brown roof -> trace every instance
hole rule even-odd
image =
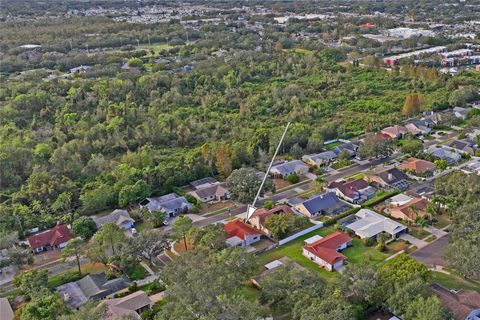
[[[336,188],[343,194],[349,197],[353,197],[358,190],[364,189],[368,187],[370,185],[363,179],[351,179],[344,182],[333,182],[328,186],[331,188]]]
[[[53,228],[48,230],[31,236],[27,238],[30,246],[34,249],[41,247],[47,246],[53,246],[58,245],[62,243],[68,242],[70,240],[74,238],[73,234],[68,226],[64,224],[58,224]]]
[[[425,209],[427,206],[427,200],[426,200],[422,198],[413,198],[413,199],[403,205],[396,207],[392,209],[392,213],[395,211],[403,213],[405,216],[414,221],[418,214],[418,216],[423,217],[425,214]]]
[[[122,317],[127,316],[138,317],[136,318],[141,319],[139,315],[135,311],[146,307],[151,305],[151,301],[147,294],[143,291],[138,291],[124,297],[120,298],[106,300],[102,303],[107,306],[107,310],[105,315],[102,319],[109,320],[113,320],[122,319]]]
[[[407,134],[408,132],[407,128],[406,128],[402,126],[395,125],[393,126],[392,126],[382,129],[381,132],[386,134],[392,137],[395,137],[401,135]]]
[[[399,165],[399,169],[400,168],[404,170],[412,170],[417,173],[422,173],[426,171],[431,171],[435,170],[435,166],[432,162],[420,159],[413,158],[409,158],[408,160]]]
[[[337,262],[347,258],[336,250],[339,246],[352,240],[348,235],[338,231],[310,244],[304,246],[303,248],[308,251],[315,255],[324,261],[332,265]]]
[[[456,320],[464,320],[470,313],[473,310],[480,308],[480,293],[470,290],[463,290],[457,293],[452,292],[441,286],[437,284],[433,284],[429,286],[430,290],[438,296],[442,302],[453,314]]]
[[[251,218],[255,217],[259,217],[260,224],[263,224],[267,217],[268,217],[275,214],[288,213],[293,213],[291,209],[291,208],[286,205],[277,205],[270,209],[260,208],[256,210],[253,214]]]

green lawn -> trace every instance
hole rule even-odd
[[[431,271],[432,277],[431,283],[437,283],[446,288],[456,290],[462,289],[473,290],[480,292],[480,287],[472,283],[467,282],[455,275]]]
[[[335,226],[330,226],[319,229],[300,237],[293,241],[282,246],[259,255],[259,262],[262,266],[272,261],[280,258],[286,256],[290,258],[306,268],[314,272],[327,281],[332,281],[338,277],[338,273],[326,271],[313,262],[306,258],[302,254],[302,248],[304,244],[304,240],[315,235],[326,236],[336,231]],[[347,258],[347,263],[360,264],[370,263],[377,264],[389,256],[389,254],[380,252],[373,247],[366,247],[361,240],[354,238],[353,241],[353,246],[346,249],[342,252]]]
[[[439,221],[434,224],[434,225],[436,228],[441,229],[451,224],[451,221],[447,214],[440,214],[435,218]]]
[[[331,150],[337,146],[339,146],[345,143],[342,143],[344,142],[338,141],[336,142],[335,142],[325,145],[325,149],[327,150]]]
[[[241,296],[245,298],[246,300],[254,302],[254,301],[258,301],[260,295],[260,291],[256,288],[250,285],[243,285],[238,289],[236,293]]]
[[[127,274],[130,280],[133,281],[142,279],[148,276],[148,272],[139,264],[138,263],[135,267],[130,270],[127,271]]]
[[[423,239],[429,235],[430,235],[430,233],[422,228],[417,226],[412,226],[408,228],[409,230],[409,234],[410,234],[414,237],[421,240],[422,239]]]
[[[403,240],[396,240],[392,242],[391,242],[386,245],[386,252],[391,255],[402,250],[406,250],[409,245]]]

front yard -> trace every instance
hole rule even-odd
[[[286,256],[290,258],[306,268],[314,272],[327,281],[332,281],[338,277],[338,272],[330,272],[325,270],[302,255],[302,248],[304,245],[304,240],[313,236],[314,235],[326,236],[336,231],[335,226],[331,226],[318,229],[295,240],[282,246],[264,253],[258,256],[259,262],[262,266],[272,261],[280,258]],[[380,252],[373,247],[367,247],[359,238],[353,238],[353,246],[341,251],[347,258],[347,263],[360,264],[370,263],[377,264],[390,255],[390,252],[386,253]]]
[[[414,237],[420,240],[421,240],[430,235],[430,233],[422,228],[423,227],[415,226],[409,226],[408,229],[408,233],[412,235]]]

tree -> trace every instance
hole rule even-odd
[[[166,220],[167,220],[167,215],[166,213],[159,210],[157,211],[151,211],[146,208],[142,208],[141,211],[142,216],[149,222],[152,224],[153,228],[158,228],[164,225]]]
[[[412,94],[408,96],[407,96],[404,103],[402,110],[402,114],[407,117],[412,116],[417,114],[422,110],[423,102],[423,97],[418,94]]]
[[[453,107],[457,106],[458,107],[465,107],[467,103],[476,100],[479,96],[478,92],[478,88],[477,88],[473,86],[466,86],[468,87],[463,87],[456,90],[451,93],[449,99],[449,104]]]
[[[403,142],[401,149],[402,153],[414,155],[422,151],[423,149],[423,145],[420,139],[404,139]]]
[[[389,156],[393,151],[391,147],[391,143],[390,140],[386,139],[379,135],[375,134],[365,138],[363,143],[358,149],[357,154],[362,158],[371,158],[383,156]]]
[[[304,155],[304,151],[297,142],[290,148],[289,152],[294,158],[299,159]]]
[[[294,311],[295,318],[301,320],[329,320],[333,319],[338,320],[348,320],[358,318],[353,307],[342,295],[340,290],[332,287],[329,294],[325,294],[321,299],[317,298],[310,300],[307,306],[296,307]]]
[[[298,183],[300,180],[300,178],[298,174],[294,173],[291,174],[286,177],[286,179],[287,181],[292,184]]]
[[[443,171],[447,169],[448,168],[448,164],[446,160],[445,160],[438,159],[434,161],[434,164],[439,171]]]
[[[414,300],[406,307],[405,312],[403,318],[406,320],[437,320],[450,319],[451,317],[444,307],[441,301],[435,296],[425,297],[419,296]]]
[[[300,270],[293,265],[287,265],[275,269],[275,271],[269,274],[262,279],[261,286],[260,303],[270,305],[272,309],[282,312],[291,312],[298,301],[307,297],[314,298],[319,298],[323,295],[324,286],[323,281],[310,272],[304,270]]]
[[[270,200],[266,200],[264,203],[263,208],[268,209],[266,210],[272,209],[275,205],[275,201],[269,199]]]
[[[37,270],[27,271],[17,275],[13,281],[13,285],[20,290],[21,293],[28,298],[35,299],[47,295],[49,295],[52,291],[48,283],[48,270],[42,269],[44,270]]]
[[[375,270],[371,265],[365,265],[359,266],[350,264],[345,267],[344,271],[340,274],[340,278],[338,282],[339,287],[345,297],[347,297],[353,304],[360,304],[365,302],[372,303],[374,299],[376,283],[377,283],[377,278]]]
[[[98,243],[102,249],[106,250],[107,249],[111,249],[113,255],[117,254],[116,253],[116,248],[125,240],[125,236],[123,231],[114,223],[107,223],[102,226],[102,229],[97,232],[93,237],[94,241]]]
[[[190,218],[185,216],[180,216],[182,217],[178,217],[172,226],[172,234],[174,238],[179,239],[183,239],[185,250],[188,250],[186,236],[188,231],[192,228],[193,224],[193,222]]]
[[[107,310],[107,305],[105,304],[98,305],[98,302],[94,301],[89,301],[84,305],[77,311],[73,313],[69,314],[63,314],[58,317],[58,320],[94,320],[103,319],[105,314]]]
[[[133,239],[133,243],[136,249],[137,253],[147,260],[151,263],[153,263],[153,259],[159,255],[164,252],[164,250],[169,248],[169,244],[167,239],[165,235],[155,230],[148,230],[141,232]]]
[[[166,266],[162,271],[161,277],[167,284],[166,293],[167,297],[166,303],[160,310],[157,319],[176,319],[180,320],[197,319],[218,319],[222,320],[233,319],[241,319],[240,315],[247,311],[238,306],[250,306],[243,298],[235,294],[240,287],[256,267],[255,259],[242,248],[232,247],[219,252],[208,250],[192,250],[182,255]],[[258,314],[253,318],[248,317],[245,319],[258,319]]]
[[[67,242],[67,244],[62,250],[61,254],[63,259],[65,260],[69,258],[74,257],[77,263],[78,270],[79,274],[82,274],[81,267],[80,258],[84,251],[84,242],[77,238],[71,240]]]
[[[225,143],[221,142],[218,146],[216,150],[216,166],[220,174],[221,174],[226,177],[232,172],[232,162],[231,157],[229,153],[229,151]]]
[[[143,61],[141,59],[137,58],[133,58],[128,59],[128,63],[127,61],[129,67],[136,67],[140,68],[143,67]]]
[[[69,313],[69,311],[60,295],[57,293],[55,294],[47,295],[34,300],[27,304],[22,310],[20,320],[57,320],[59,316]]]
[[[150,189],[146,182],[142,180],[138,180],[132,185],[127,185],[123,186],[118,195],[119,199],[118,201],[120,206],[123,207],[131,203],[133,203],[145,198],[150,194]]]
[[[72,229],[75,235],[76,236],[82,238],[83,240],[87,240],[91,238],[95,233],[97,231],[97,227],[95,222],[94,221],[91,217],[82,216],[73,222]]]
[[[253,169],[249,168],[242,168],[233,171],[230,175],[227,180],[227,184],[228,188],[231,193],[233,198],[240,202],[245,203],[251,203],[254,199],[257,192],[260,187],[262,177],[259,176],[258,172]],[[275,186],[271,180],[267,179],[261,193],[262,196],[266,192],[270,191],[275,192]]]
[[[195,227],[190,230],[188,234],[189,239],[192,241],[193,245],[197,247],[206,249],[215,250],[215,251],[224,249],[226,246],[226,234],[224,226],[221,224],[212,224],[202,227]]]
[[[33,264],[33,257],[31,252],[29,249],[23,248],[17,245],[13,245],[13,246],[7,249],[6,259],[0,261],[0,268],[4,267],[8,265],[12,265],[19,269],[20,268],[28,264],[29,265]]]
[[[295,221],[295,216],[290,213],[284,213],[278,214],[271,215],[265,219],[265,228],[268,229],[274,239],[279,240],[283,238],[293,229]]]
[[[66,217],[67,217],[66,221],[71,222],[69,223],[73,222],[73,211],[72,206],[73,196],[71,192],[61,192],[51,206],[52,210],[59,212],[60,212]]]

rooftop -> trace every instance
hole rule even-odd
[[[308,251],[317,256],[324,261],[330,264],[333,264],[339,261],[347,259],[346,257],[337,251],[337,248],[343,244],[348,242],[352,240],[348,235],[338,231],[325,237],[310,244],[305,245],[303,248]]]

